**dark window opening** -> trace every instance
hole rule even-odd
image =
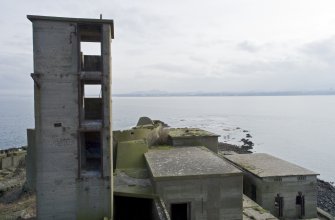
[[[298,181],[302,181],[306,180],[306,176],[298,176],[297,179]]]
[[[274,181],[281,182],[282,182],[282,178],[280,177],[276,177],[275,176]]]
[[[84,84],[83,89],[83,104],[82,108],[83,119],[86,120],[102,120],[102,97],[101,99],[102,93],[101,88],[101,84],[92,84],[94,85],[88,84]]]
[[[257,189],[255,185],[253,183],[251,186],[251,199],[254,201],[256,201],[257,197]]]
[[[101,137],[100,132],[84,132],[82,136],[81,160],[81,168],[82,174],[87,175],[100,175],[101,171],[102,158],[101,145]]]
[[[117,220],[152,220],[153,218],[152,216],[153,210],[152,211],[153,206],[152,202],[153,203],[152,199],[138,198],[119,196],[114,196],[114,219]]]
[[[275,206],[277,217],[283,217],[283,211],[284,205],[284,201],[282,196],[279,195],[281,194],[277,194],[277,196],[275,198]]]
[[[304,195],[300,192],[298,192],[298,195],[296,197],[296,204],[298,207],[298,215],[300,218],[305,216],[305,199]]]
[[[190,220],[190,203],[178,203],[176,204],[171,204],[171,220]]]

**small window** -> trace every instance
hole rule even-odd
[[[189,220],[191,219],[190,214],[190,203],[178,203],[176,204],[171,204],[171,220]]]
[[[275,176],[274,181],[278,182],[282,182],[282,178],[280,177],[276,177]]]
[[[101,137],[100,132],[84,132],[83,134],[82,132],[81,155],[81,173],[82,175],[91,176],[96,176],[101,174],[102,155],[101,142]]]
[[[299,181],[305,181],[306,180],[306,176],[298,176],[297,179]]]
[[[254,201],[256,201],[257,197],[257,189],[255,185],[253,184],[251,184],[251,199]]]

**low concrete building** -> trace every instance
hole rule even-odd
[[[175,148],[153,149],[148,151],[145,155],[154,190],[163,200],[172,220],[178,219],[197,220],[242,219],[242,172],[206,148],[204,147],[179,147]]]
[[[263,207],[279,218],[291,219],[304,218],[317,218],[317,174],[311,171],[296,165],[264,153],[254,153],[252,154],[237,154],[224,156],[230,161],[240,168],[244,173],[244,179],[243,183],[244,193]]]
[[[195,128],[172,128],[170,129],[169,130],[169,135],[171,139],[170,141],[172,145],[177,147],[180,146],[204,146],[216,153],[218,152],[218,139],[219,135],[201,129]]]

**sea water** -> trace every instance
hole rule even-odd
[[[247,133],[251,135],[249,139],[255,143],[253,151],[268,153],[302,166],[321,174],[320,178],[330,181],[335,181],[335,96],[236,96],[232,97],[113,97],[113,130],[126,129],[137,124],[138,117],[145,116],[161,120],[173,127],[198,127],[211,131],[220,135],[220,141],[238,145],[242,144],[241,139],[246,137]],[[33,109],[33,98],[0,98],[0,148],[4,149],[8,147],[26,145],[26,128],[34,128]]]

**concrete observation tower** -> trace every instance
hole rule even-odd
[[[28,140],[34,143],[32,149],[35,163],[30,172],[35,179],[33,184],[37,194],[37,219],[95,219],[112,218],[113,196],[112,153],[111,82],[111,39],[113,39],[113,20],[97,19],[84,19],[27,15],[28,19],[33,23],[33,30],[34,71],[31,75],[34,81],[35,117],[35,128],[28,132]],[[94,42],[100,45],[101,55],[84,55],[81,48],[84,42]],[[100,94],[95,97],[89,97],[86,89],[93,85],[100,88]]]

